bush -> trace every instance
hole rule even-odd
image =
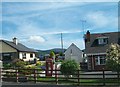
[[[34,73],[34,69],[36,69],[36,66],[30,65],[23,68],[25,69],[20,71],[23,72],[21,73],[28,75],[29,75]]]
[[[11,63],[12,67],[14,67],[17,68],[15,67],[19,68],[23,68],[28,64],[26,62],[20,59],[14,59]]]
[[[63,60],[62,59],[58,59],[58,60],[55,61],[57,62],[63,62]]]
[[[67,77],[67,79],[70,75],[78,73],[76,72],[79,68],[79,65],[73,60],[65,60],[61,65],[61,73]]]
[[[120,71],[120,46],[117,44],[111,44],[109,48],[108,50],[107,48],[107,55],[106,60],[106,64],[108,68],[114,71]]]
[[[43,64],[39,61],[37,61],[36,64],[36,66],[41,66]]]
[[[11,68],[13,66],[9,63],[7,64],[3,64],[3,67],[6,68]]]

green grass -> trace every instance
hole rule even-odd
[[[104,82],[108,85],[118,85],[119,84],[120,86],[120,80],[119,83],[115,83],[118,82],[118,79],[108,79],[104,80],[100,79],[80,79],[79,84],[77,79],[70,79],[66,80],[66,78],[58,78],[58,84],[69,85],[79,85],[77,84],[84,85],[103,85],[104,83]],[[50,81],[49,84],[51,84],[55,83],[56,80],[55,77],[42,77],[44,78],[40,77],[36,79],[39,81],[37,82],[41,82],[44,81],[45,82]],[[34,79],[33,77],[32,79]]]

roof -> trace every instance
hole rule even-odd
[[[82,52],[82,50],[80,50],[73,42],[67,49],[65,52],[65,54],[68,50],[69,49],[71,48],[72,49],[71,47],[75,47],[76,48],[80,51]]]
[[[20,43],[17,44],[17,46],[14,42],[5,40],[0,40],[1,41],[12,47],[17,50],[23,52],[36,52],[36,51],[27,47]]]
[[[102,33],[90,34],[90,42],[86,42],[85,45],[85,52],[86,54],[99,53],[106,53],[106,51],[111,43],[116,43],[120,44],[120,32],[110,32],[108,33]],[[97,39],[100,38],[101,37],[106,38],[104,37],[108,38],[108,43],[103,45],[97,45],[96,42],[97,44]]]

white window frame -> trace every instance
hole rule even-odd
[[[98,44],[102,45],[103,44],[107,44],[107,38],[99,38],[98,40]],[[105,41],[104,42],[104,40],[105,40]]]
[[[22,53],[22,58],[25,59],[26,59],[26,53]]]
[[[105,56],[103,56],[99,55],[101,56],[96,56],[95,59],[95,64],[97,65],[105,65],[105,63],[103,64],[101,64],[101,60],[100,62],[101,59],[105,60]]]

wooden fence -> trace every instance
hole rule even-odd
[[[60,71],[61,70],[53,70],[52,76],[46,76],[46,72],[45,70],[37,69],[10,69],[2,68],[1,73],[2,71],[2,73],[1,77],[3,82],[5,81],[6,82],[30,82],[39,83],[56,84],[73,85],[93,85],[91,86],[96,85],[94,86],[99,85],[114,85],[118,86],[119,85],[120,87],[120,73],[118,72],[114,72],[106,70],[101,70],[97,71],[87,72],[81,70],[77,70],[76,73],[77,74],[69,75],[71,76],[67,79],[68,78],[64,76]]]

